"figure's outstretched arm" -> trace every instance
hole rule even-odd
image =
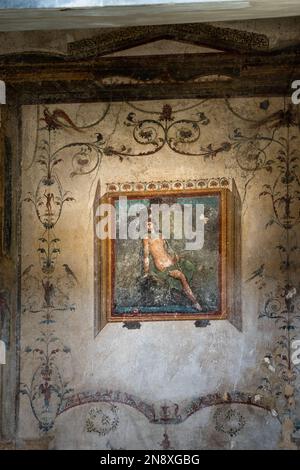
[[[144,239],[143,242],[143,259],[144,269],[144,273],[147,274],[149,273],[150,264],[149,253],[149,241],[148,239]]]

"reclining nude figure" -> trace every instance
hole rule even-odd
[[[150,274],[150,256],[152,257],[155,267],[158,272],[167,274],[169,276],[180,281],[184,293],[191,302],[193,306],[196,310],[201,311],[202,309],[191,289],[187,279],[180,266],[179,257],[176,253],[169,253],[167,243],[165,239],[163,239],[162,234],[155,231],[153,222],[148,221],[147,224],[148,233],[143,240],[143,255],[145,278]]]

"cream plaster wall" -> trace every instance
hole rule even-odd
[[[66,289],[68,300],[60,301],[62,306],[74,304],[77,308],[54,311],[51,318],[55,323],[43,323],[45,314],[51,309],[45,307],[44,292],[41,282],[43,275],[39,263],[39,238],[45,235],[45,229],[39,220],[33,204],[25,201],[29,192],[35,192],[44,173],[36,149],[43,139],[48,140],[49,134],[41,120],[43,107],[23,106],[22,221],[22,271],[31,265],[30,273],[23,276],[21,343],[21,380],[24,393],[21,397],[19,424],[19,439],[33,439],[42,436],[48,423],[55,421],[48,431],[54,448],[163,448],[169,446],[175,448],[278,448],[280,441],[280,425],[277,414],[287,415],[283,393],[276,403],[275,394],[257,388],[263,383],[262,378],[270,375],[281,391],[285,385],[278,369],[273,373],[264,358],[270,352],[274,353],[275,339],[283,332],[272,318],[258,318],[270,296],[279,299],[287,274],[280,271],[280,256],[276,248],[285,233],[277,224],[265,228],[274,212],[269,197],[259,197],[265,183],[273,185],[279,173],[276,157],[280,146],[277,140],[287,136],[287,128],[280,128],[275,134],[276,140],[260,146],[263,150],[258,159],[273,160],[271,172],[259,166],[252,172],[256,151],[250,142],[234,148],[234,129],[239,128],[245,137],[258,132],[252,121],[263,119],[284,106],[283,99],[270,99],[268,110],[259,107],[263,99],[231,99],[231,106],[242,119],[230,111],[223,100],[167,102],[172,106],[174,119],[197,119],[201,111],[211,120],[207,126],[200,126],[201,134],[198,143],[184,147],[196,153],[210,145],[215,149],[225,142],[232,144],[230,150],[217,153],[216,157],[190,156],[175,153],[166,145],[157,153],[151,156],[123,157],[103,155],[101,162],[91,174],[70,176],[73,170],[72,162],[81,145],[66,148],[60,155],[61,160],[55,170],[63,188],[74,200],[65,202],[53,232],[59,241],[60,250],[52,277],[55,282],[65,276],[63,264],[67,263],[78,279],[78,284],[70,281]],[[243,202],[242,219],[242,332],[227,321],[212,321],[206,328],[195,328],[192,321],[143,323],[139,330],[128,330],[121,324],[109,324],[94,338],[93,257],[93,202],[98,179],[103,193],[108,182],[180,180],[221,177],[234,177]],[[96,133],[101,133],[106,144],[121,151],[122,146],[130,147],[135,154],[146,149],[132,139],[132,128],[124,125],[128,113],[135,112],[138,119],[159,119],[164,102],[135,103],[139,110],[133,109],[130,104],[116,103],[111,105],[105,118],[97,125],[81,131],[61,129],[51,133],[51,153],[64,145],[96,141]],[[169,417],[178,417],[191,399],[217,393],[230,403],[227,393],[258,395],[258,404],[263,399],[272,412],[254,406],[227,404],[210,406],[177,423],[164,418],[162,406],[168,406]],[[125,405],[113,401],[76,406],[55,418],[59,377],[73,389],[69,395],[85,392],[92,394],[106,389],[125,394]],[[49,403],[45,405],[45,375],[39,365],[42,355],[33,348],[45,349],[45,343],[36,342],[43,332],[51,332],[58,340],[52,344],[60,350],[54,355]],[[78,126],[87,126],[102,115],[107,105],[103,103],[50,106],[50,110],[62,108]],[[130,401],[131,395],[153,406],[158,422],[151,422]],[[92,409],[100,410],[94,421],[97,431],[88,431],[87,423]],[[101,413],[107,414],[109,426],[100,432],[98,428]],[[250,275],[264,264],[263,276],[247,282]],[[264,124],[258,131],[270,140],[273,130]],[[290,273],[297,283],[297,264]],[[229,435],[231,419],[237,434]],[[299,134],[294,127],[289,131],[299,139]],[[70,347],[70,352],[62,353],[63,345]],[[296,420],[298,411],[296,404],[292,411]],[[232,417],[226,412],[232,409]]]

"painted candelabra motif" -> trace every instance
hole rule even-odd
[[[70,129],[80,133],[85,131],[75,125],[67,113],[60,109],[51,110],[44,108],[43,118],[37,119],[45,124],[40,128],[36,147],[33,160],[29,168],[34,164],[39,164],[42,174],[34,192],[28,193],[24,201],[33,205],[36,217],[41,226],[41,233],[38,239],[38,246],[37,251],[38,263],[26,266],[22,273],[23,303],[23,312],[40,314],[40,321],[41,329],[34,346],[26,346],[25,354],[33,354],[33,364],[37,362],[30,384],[22,383],[19,391],[29,398],[31,408],[41,430],[47,432],[53,427],[55,419],[60,411],[64,400],[73,390],[64,379],[59,364],[58,357],[69,355],[71,351],[55,333],[56,312],[73,311],[77,308],[71,299],[73,290],[79,282],[77,277],[70,265],[66,263],[59,263],[59,258],[61,254],[61,240],[55,233],[56,226],[61,217],[65,205],[75,202],[70,192],[64,190],[58,169],[64,160],[59,156],[67,149],[75,147],[77,151],[72,156],[73,175],[78,174],[86,174],[99,164],[100,153],[99,146],[99,137],[96,143],[74,143],[52,151],[53,134],[57,132],[65,132]],[[96,154],[95,163],[92,156],[93,152]]]
[[[30,385],[25,384],[21,384],[21,393],[28,396],[33,414],[39,424],[40,429],[44,431],[48,431],[53,427],[55,419],[60,410],[64,400],[73,390],[64,379],[57,363],[57,356],[70,353],[70,349],[62,343],[56,335],[54,330],[49,328],[41,331],[35,345],[31,347],[28,346],[24,349],[26,354],[32,354],[34,359],[38,364],[33,374]]]
[[[258,388],[258,393],[264,393],[273,402],[274,410],[278,414],[283,430],[282,447],[297,448],[292,439],[292,435],[296,428],[296,396],[299,391],[299,365],[292,360],[293,352],[293,345],[299,338],[300,306],[296,271],[298,267],[297,258],[300,249],[298,241],[300,218],[299,204],[300,198],[299,162],[300,156],[298,144],[299,140],[299,122],[293,106],[288,105],[272,114],[268,117],[251,125],[252,128],[260,128],[250,136],[244,135],[239,129],[235,129],[232,139],[234,143],[232,147],[239,150],[237,161],[240,168],[250,174],[246,185],[254,178],[257,171],[264,170],[274,173],[273,184],[264,184],[259,198],[268,198],[272,208],[271,215],[265,226],[268,231],[273,227],[279,229],[280,235],[279,242],[274,248],[278,253],[279,272],[281,272],[281,279],[277,279],[275,290],[270,291],[265,263],[259,266],[251,275],[248,280],[255,283],[258,288],[264,292],[265,302],[259,314],[261,321],[275,321],[278,336],[271,350],[266,353],[263,362],[265,373]],[[272,148],[275,158],[268,159],[268,148]]]
[[[64,204],[73,202],[74,198],[69,193],[64,191],[58,175],[54,170],[61,160],[54,158],[51,152],[51,133],[55,128],[48,126],[48,140],[42,140],[38,162],[43,170],[43,175],[37,185],[35,193],[29,192],[24,201],[33,204],[36,216],[42,227],[42,232],[38,240],[38,263],[36,267],[33,263],[23,269],[23,312],[37,313],[41,315],[40,323],[41,330],[34,346],[28,346],[24,349],[26,354],[32,354],[34,365],[37,361],[30,384],[21,384],[20,391],[29,398],[32,411],[42,431],[48,431],[53,425],[56,416],[59,411],[63,399],[71,390],[63,379],[57,361],[58,355],[70,353],[70,349],[61,343],[60,339],[56,336],[53,327],[56,321],[55,315],[57,311],[71,310],[75,309],[75,305],[70,301],[70,293],[75,285],[75,279],[70,280],[68,272],[58,274],[58,260],[61,252],[60,245],[60,239],[55,235],[54,228],[60,218]]]

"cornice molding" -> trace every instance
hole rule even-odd
[[[300,77],[300,46],[295,46],[280,50],[268,50],[267,38],[262,35],[214,27],[206,24],[161,27],[131,28],[121,29],[90,39],[69,44],[69,54],[54,54],[34,52],[18,53],[0,56],[0,80],[6,81],[9,100],[12,95],[17,96],[19,104],[60,103],[110,101],[126,101],[182,98],[186,99],[215,98],[246,96],[282,96],[291,94],[291,82]],[[143,41],[145,43],[163,37],[167,37],[187,42],[200,44],[220,49],[223,40],[223,52],[135,56],[103,57],[103,54],[135,46]],[[234,42],[236,51],[229,51],[231,46]]]
[[[199,23],[195,24],[165,25],[126,27],[107,32],[103,32],[97,36],[90,38],[68,43],[68,54],[77,57],[98,57],[145,44],[158,40],[166,39],[214,48],[220,50],[235,52],[265,51],[269,50],[269,41],[266,35],[229,28],[218,27],[205,23]]]

